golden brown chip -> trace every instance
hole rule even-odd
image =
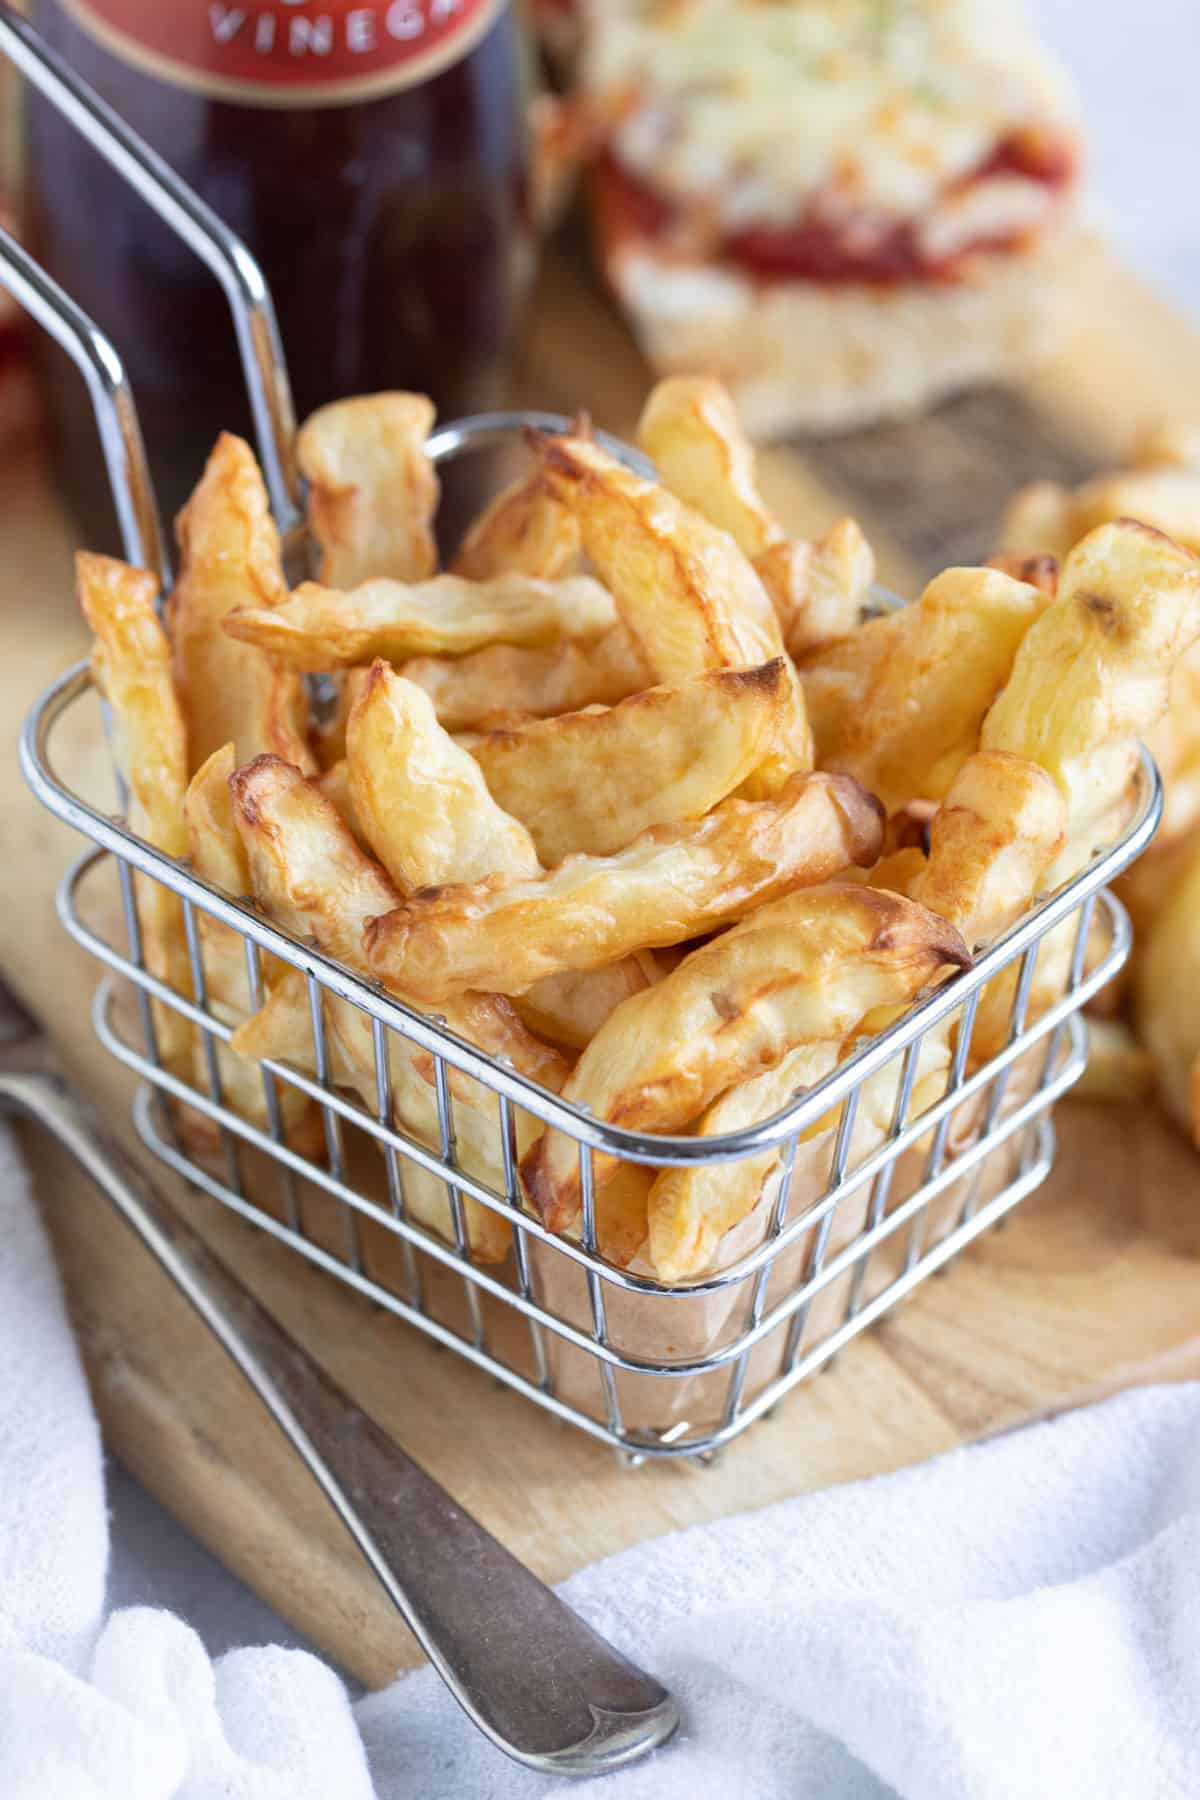
[[[251,885],[244,848],[235,821],[228,782],[235,765],[231,743],[213,754],[193,777],[183,803],[190,859],[198,875],[235,897],[249,894]],[[237,1027],[249,1016],[256,1002],[246,962],[246,945],[239,931],[201,910],[197,913],[208,1007],[223,1024]],[[222,1102],[262,1130],[270,1130],[271,1116],[261,1073],[219,1041],[214,1040]],[[277,1092],[280,1119],[287,1141],[295,1149],[315,1154],[323,1138],[319,1118],[310,1099],[294,1088],[284,1087]],[[204,1047],[198,1040],[193,1051],[194,1079],[202,1089],[209,1085],[209,1069]],[[266,985],[282,978],[287,966],[268,954],[261,959],[260,980]],[[213,1124],[208,1132],[215,1146],[220,1134]],[[192,1125],[193,1138],[203,1128]]]
[[[453,561],[453,573],[478,582],[507,574],[517,573],[546,580],[556,580],[574,571],[580,555],[580,529],[570,510],[554,497],[540,470],[506,487],[469,528]]]
[[[609,709],[580,711],[485,734],[469,746],[497,802],[528,828],[541,861],[549,867],[575,852],[602,855],[620,850],[652,825],[698,818],[741,786],[776,741],[789,690],[784,661],[780,658],[757,669],[712,671],[676,685],[650,688]]]
[[[543,979],[514,1001],[515,1008],[525,1025],[536,1034],[572,1049],[584,1049],[621,1001],[653,984],[662,975],[652,953],[645,950],[611,965],[580,973],[567,971]]]
[[[762,583],[731,537],[661,487],[636,476],[597,444],[575,437],[542,440],[544,467],[556,493],[578,517],[585,550],[611,592],[623,620],[658,681],[674,682],[710,669],[756,666],[784,651],[779,624]],[[798,684],[794,683],[777,750],[759,772],[757,792],[777,788],[794,770],[811,767],[811,737]]]
[[[314,766],[307,739],[308,704],[302,680],[251,644],[235,641],[222,627],[228,613],[245,606],[268,612],[287,597],[278,538],[259,467],[250,448],[242,439],[224,432],[212,452],[202,478],[176,522],[182,565],[167,607],[167,627],[174,654],[174,675],[187,728],[190,767],[194,770],[225,744],[232,741],[239,764],[263,753],[277,754],[307,772]]]
[[[931,582],[918,603],[867,622],[852,635],[820,652],[802,671],[819,765],[854,775],[894,813],[914,798],[941,800],[966,757],[977,747],[982,720],[1009,676],[1019,644],[1047,604],[1044,594],[993,569],[950,569]]]
[[[1008,683],[983,723],[981,747],[1008,751],[1038,763],[1058,780],[1068,802],[1068,840],[1048,879],[1054,884],[1077,872],[1113,834],[1113,820],[1127,804],[1137,742],[1157,721],[1166,707],[1172,668],[1200,633],[1200,561],[1161,534],[1128,520],[1097,528],[1071,550],[1063,566],[1058,596],[1027,634],[1018,651]]]
[[[650,393],[637,427],[637,441],[654,462],[663,485],[712,523],[730,534],[746,557],[753,561],[784,535],[757,491],[754,450],[744,431],[730,394],[718,380],[702,376],[673,376],[659,381]]]
[[[493,800],[477,762],[439,726],[431,703],[422,690],[377,660],[361,690],[347,727],[348,773],[355,814],[376,854],[402,893],[448,880],[471,881],[496,873],[529,875],[538,872],[538,857],[530,833]]]
[[[483,725],[500,710],[547,717],[597,704],[611,705],[651,685],[654,680],[626,626],[618,624],[591,645],[567,640],[542,651],[497,644],[458,659],[427,657],[404,662],[400,672],[429,694],[443,727],[455,732]]]
[[[234,746],[229,742],[212,753],[196,772],[186,790],[182,804],[188,850],[193,865],[202,878],[220,887],[233,897],[250,893],[249,871],[244,846],[237,828],[229,782],[236,766]]]
[[[239,831],[245,841],[254,895],[285,928],[301,938],[313,938],[323,951],[362,973],[367,973],[362,932],[368,919],[399,904],[400,896],[382,868],[360,849],[334,807],[315,784],[275,758],[263,757],[233,774],[231,785]],[[493,1054],[508,1056],[520,1071],[553,1088],[565,1071],[562,1057],[526,1032],[509,1003],[497,994],[469,993],[441,1009],[449,1029]],[[402,983],[395,988],[402,1000],[412,998],[412,988]],[[483,1095],[483,1102],[491,1106],[493,1096]],[[473,1081],[468,1088],[484,1094]]]
[[[383,871],[360,850],[318,787],[275,759],[263,758],[233,776],[231,786],[240,829],[246,842],[255,894],[284,926],[364,973],[361,934],[366,915],[399,898]],[[554,1089],[567,1073],[563,1057],[527,1032],[508,1002],[498,996],[470,994],[443,1010],[449,1030],[497,1056],[507,1056],[519,1071]],[[286,1059],[313,1073],[315,1065],[304,976],[292,969],[274,989],[263,1011],[237,1033],[232,1046],[241,1055]],[[439,1145],[433,1058],[407,1041],[389,1033],[393,1104],[402,1126],[433,1148]],[[495,1096],[467,1077],[451,1073],[450,1085],[463,1164],[500,1189]],[[355,1088],[373,1111],[377,1102],[371,1020],[351,1004],[325,996],[324,1014],[335,1051],[335,1078]],[[465,1203],[471,1239],[481,1255],[504,1255],[507,1238],[503,1220],[470,1199]],[[448,1211],[428,1221],[452,1237]],[[493,1145],[491,1160],[484,1162],[483,1143]]]
[[[485,582],[469,582],[456,575],[437,576],[421,584],[405,584],[380,578],[346,591],[305,583],[277,607],[241,610],[227,618],[226,629],[235,639],[261,647],[293,668],[312,672],[332,670],[381,658],[397,663],[420,656],[464,656],[494,643],[537,648],[568,638],[587,643],[603,636],[615,623],[615,609],[603,586],[588,576],[576,576],[552,583],[510,573]]]
[[[79,604],[94,635],[92,674],[110,709],[113,754],[128,791],[128,828],[171,857],[184,856],[188,847],[182,807],[187,780],[186,738],[183,718],[171,677],[170,650],[155,610],[157,586],[152,575],[110,558],[81,552],[75,561]],[[143,955],[150,972],[190,999],[192,992],[180,902],[172,892],[154,880],[135,877]],[[172,1009],[154,1008],[160,1051],[169,1061],[187,1053],[192,1027]]]
[[[632,1130],[664,1132],[685,1126],[728,1087],[779,1062],[797,1043],[842,1040],[873,1007],[910,1000],[944,965],[968,966],[969,954],[952,926],[903,898],[857,885],[831,884],[788,894],[690,955],[664,981],[620,1006],[581,1056],[562,1096],[588,1108],[594,1118]],[[551,1229],[564,1230],[579,1214],[579,1147],[560,1133],[547,1131],[524,1160],[522,1171],[530,1197]],[[611,1159],[597,1157],[597,1182],[611,1173]]]
[[[797,660],[856,631],[876,575],[875,556],[857,523],[849,517],[837,521],[818,541],[782,540],[756,558],[754,565],[778,615],[786,649]]]
[[[743,1221],[760,1202],[768,1181],[782,1165],[783,1145],[763,1153],[724,1164],[696,1164],[660,1172],[648,1201],[648,1259],[660,1279],[673,1282],[694,1278],[710,1266],[724,1235]],[[707,1109],[696,1128],[697,1135],[710,1137],[741,1130],[769,1119],[832,1072],[858,1044],[853,1037],[844,1043],[820,1041],[800,1043],[772,1068],[731,1088]],[[893,1121],[902,1072],[902,1059],[897,1055],[860,1087],[851,1153],[856,1163],[885,1138]],[[907,1110],[908,1120],[916,1119],[945,1092],[950,1056],[944,1034],[928,1032],[920,1043]],[[840,1105],[799,1135],[800,1144],[832,1134],[840,1121]],[[883,1018],[862,1020],[862,1027],[880,1031],[904,1010],[892,1007]]]
[[[1061,850],[1066,837],[1067,811],[1066,799],[1053,776],[1036,763],[1005,751],[979,751],[965,761],[932,825],[929,856],[908,894],[953,923],[972,947],[993,940],[1017,921],[1039,890],[1044,873]]]
[[[609,857],[574,856],[538,879],[496,876],[475,884],[428,890],[370,924],[365,937],[372,971],[382,980],[433,1004],[469,988],[520,994],[536,982],[565,969],[593,969],[641,949],[673,944],[722,926],[798,886],[824,881],[850,863],[869,864],[877,856],[882,834],[881,814],[871,797],[847,777],[797,775],[773,802],[728,800],[702,820],[651,828],[624,851]]]
[[[422,581],[437,569],[432,523],[438,500],[438,480],[424,448],[434,420],[434,406],[423,394],[387,392],[335,402],[313,413],[299,433],[296,446],[299,468],[310,484],[309,513],[312,530],[323,552],[319,578],[330,587],[347,588],[382,575],[402,581]]]

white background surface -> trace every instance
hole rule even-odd
[[[1071,70],[1082,92],[1091,146],[1092,211],[1131,261],[1183,304],[1200,313],[1200,4],[1195,0],[1031,0],[1043,33]],[[109,1487],[113,1518],[113,1561],[110,1605],[145,1603],[171,1608],[193,1624],[214,1653],[239,1644],[300,1641],[273,1613],[176,1527],[128,1476],[113,1467]]]

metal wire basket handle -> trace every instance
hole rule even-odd
[[[65,62],[5,0],[0,0],[0,50],[214,273],[229,302],[258,449],[272,509],[285,542],[303,523],[294,451],[295,421],[292,395],[273,301],[260,265],[239,237]],[[165,588],[169,579],[169,559],[133,399],[120,358],[110,340],[7,233],[0,230],[0,281],[62,345],[83,373],[91,395],[128,560],[152,570]]]

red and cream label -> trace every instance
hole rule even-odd
[[[497,17],[507,0],[289,0],[263,0],[236,5],[232,0],[59,0],[68,14],[112,54],[166,81],[234,102],[266,106],[333,105],[389,92],[423,81],[468,53]]]

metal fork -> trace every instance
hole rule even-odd
[[[0,978],[0,1111],[22,1112],[48,1130],[104,1192],[217,1338],[303,1460],[392,1602],[465,1712],[498,1748],[527,1767],[557,1775],[593,1776],[632,1761],[667,1741],[679,1723],[676,1702],[657,1680],[637,1668],[585,1623],[396,1446],[278,1325],[162,1198],[58,1068],[48,1039]]]

